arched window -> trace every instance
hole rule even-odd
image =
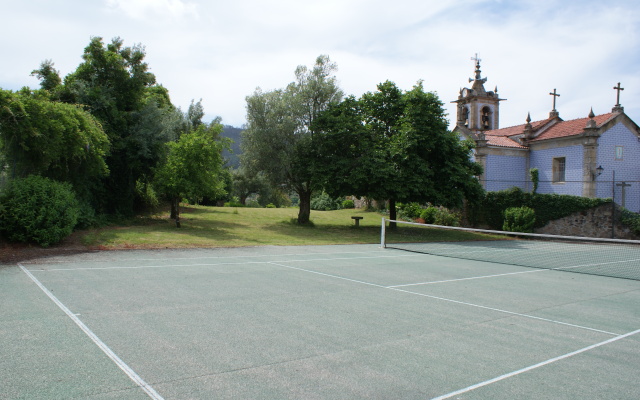
[[[492,120],[492,111],[490,107],[486,106],[482,108],[481,123],[482,121],[482,129],[490,130],[493,129]]]
[[[469,127],[469,108],[467,107],[463,107],[463,117],[464,125],[465,127]]]

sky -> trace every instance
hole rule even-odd
[[[219,115],[225,124],[241,127],[246,121],[246,98],[259,87],[265,91],[283,88],[295,79],[294,72],[298,65],[312,66],[318,55],[328,55],[338,66],[336,76],[344,93],[357,96],[376,90],[376,84],[389,80],[405,91],[422,79],[425,90],[436,92],[445,105],[451,124],[456,120],[455,104],[460,88],[472,86],[467,79],[474,76],[474,56],[478,54],[487,91],[497,87],[500,98],[507,99],[500,104],[500,128],[524,123],[529,112],[533,120],[546,119],[553,106],[551,92],[557,88],[557,109],[564,120],[587,117],[591,108],[597,114],[609,113],[616,102],[615,84],[621,82],[620,102],[628,116],[640,125],[640,8],[635,0],[393,0],[61,0],[0,0],[2,19],[0,26],[0,89],[17,90],[25,86],[39,88],[39,81],[29,74],[45,60],[52,60],[62,77],[73,72],[82,61],[81,56],[92,37],[102,37],[106,43],[115,37],[123,38],[125,47],[140,44],[146,49],[146,61],[158,82],[168,89],[173,103],[186,111],[192,100],[202,100],[208,121]]]

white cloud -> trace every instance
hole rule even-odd
[[[113,11],[118,11],[124,13],[127,17],[138,20],[148,20],[159,17],[166,17],[179,18],[187,16],[193,16],[197,15],[197,5],[191,2],[180,0],[107,0],[107,7]]]
[[[63,75],[73,72],[91,36],[101,36],[107,41],[116,36],[123,38],[126,45],[143,44],[147,52],[146,60],[159,82],[169,89],[173,102],[185,109],[192,99],[202,99],[208,116],[220,115],[225,123],[242,125],[245,115],[245,98],[258,86],[266,90],[283,87],[294,79],[293,72],[298,64],[311,65],[319,54],[328,54],[338,65],[338,78],[345,92],[359,96],[387,79],[393,81],[401,88],[408,89],[420,79],[424,79],[426,89],[436,91],[446,105],[452,121],[454,109],[450,103],[473,74],[473,62],[469,59],[476,51],[482,59],[483,76],[488,76],[487,88],[492,90],[497,85],[501,96],[509,99],[501,104],[501,126],[521,124],[529,111],[534,119],[543,119],[551,109],[550,91],[556,88],[561,95],[557,108],[565,119],[584,117],[592,105],[597,113],[608,112],[615,103],[614,86],[619,80],[625,88],[621,101],[630,117],[640,122],[640,76],[637,72],[640,61],[640,11],[633,0],[611,0],[605,3],[594,0],[559,2],[555,0],[527,0],[515,2],[488,0],[427,1],[337,0],[241,0],[228,2],[197,0],[107,0],[101,3],[60,0],[55,7],[44,1],[38,7],[22,2],[6,2],[9,16],[0,27],[0,47],[11,57],[0,60],[0,87],[14,89],[26,85],[37,86],[37,81],[28,75],[43,59],[52,58]]]

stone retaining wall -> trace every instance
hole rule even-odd
[[[575,213],[567,217],[552,221],[543,227],[535,230],[536,233],[572,236],[607,238],[612,238],[612,208],[611,204],[606,204],[591,209]],[[615,226],[615,237],[621,239],[627,239],[640,240],[639,236],[633,234],[630,229],[617,222]]]

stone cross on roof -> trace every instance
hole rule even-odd
[[[559,116],[559,114],[556,109],[556,101],[557,97],[560,97],[560,94],[557,94],[556,88],[554,88],[552,93],[550,93],[548,94],[553,96],[553,107],[551,112],[550,113],[549,117],[552,118]]]
[[[617,99],[616,104],[613,109],[612,112],[622,112],[625,110],[624,109],[620,104],[620,92],[625,89],[623,87],[622,89],[620,82],[618,82],[617,86],[613,87],[613,89],[617,91]]]
[[[470,59],[476,62],[475,79],[469,78],[469,82],[478,81],[476,82],[482,83],[486,82],[488,78],[482,78],[481,76],[480,63],[481,59],[479,58],[477,53],[474,54],[476,55]]]

